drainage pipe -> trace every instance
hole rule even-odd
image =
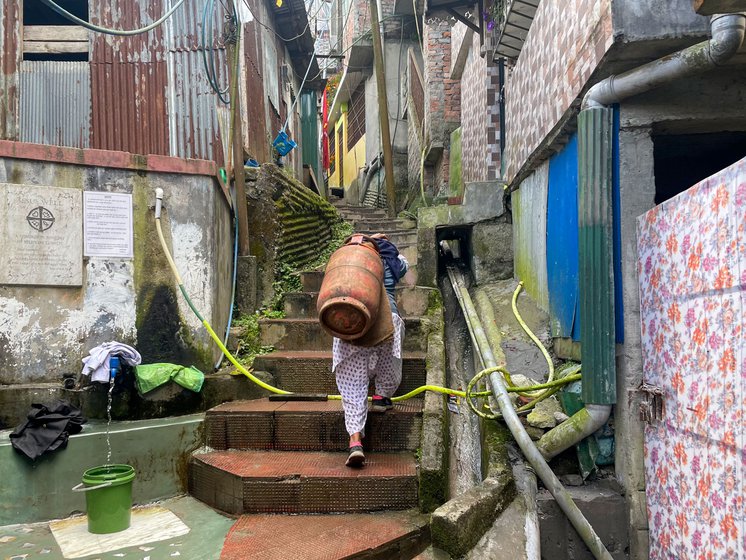
[[[370,183],[375,175],[381,168],[382,164],[383,154],[379,154],[371,163],[366,170],[363,182],[362,194],[360,197],[358,202],[362,205],[364,201],[368,191]]]
[[[579,509],[546,462],[521,423],[506,390],[500,371],[493,371],[489,376],[490,384],[503,418],[524,455],[546,487],[554,497],[560,507],[596,559],[611,560],[612,557],[588,521],[582,514]],[[449,265],[448,272],[463,309],[464,314],[485,365],[490,368],[497,368],[498,364],[489,344],[486,334],[480,322],[472,300],[465,286],[461,272]]]
[[[746,24],[746,14],[742,13],[713,15],[711,19],[711,39],[700,43],[618,75],[613,75],[592,86],[585,96],[581,108],[585,109],[607,106],[627,98],[647,91],[681,78],[715,68],[724,64],[738,51],[743,41]]]
[[[583,99],[579,120],[579,145],[588,148],[581,150],[585,157],[579,157],[579,178],[581,183],[579,191],[579,225],[588,232],[584,236],[593,246],[594,256],[589,258],[581,247],[580,266],[589,280],[584,287],[594,293],[584,295],[581,304],[581,315],[584,325],[591,326],[596,344],[583,343],[583,398],[587,406],[542,437],[536,446],[547,460],[571,447],[603,426],[608,419],[615,399],[613,276],[613,251],[612,247],[613,223],[611,198],[612,134],[610,105],[679,79],[719,67],[729,60],[742,46],[746,25],[746,13],[717,14],[711,18],[711,35],[710,39],[621,74],[608,77],[590,88]]]

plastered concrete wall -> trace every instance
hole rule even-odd
[[[506,160],[504,180],[511,183],[528,159],[571,107],[586,83],[613,42],[611,8],[611,0],[541,0],[521,53],[506,83],[506,112],[508,120],[504,156]]]
[[[231,220],[227,203],[213,179],[205,176],[88,166],[2,157],[0,161],[0,182],[17,184],[68,187],[83,190],[133,194],[134,259],[84,257],[83,287],[0,286],[0,384],[14,384],[59,381],[63,373],[80,373],[83,359],[95,345],[114,340],[127,343],[139,349],[145,361],[174,361],[207,369],[216,356],[201,325],[180,295],[158,243],[153,216],[154,193],[157,186],[164,189],[163,229],[186,288],[196,306],[219,333],[225,326],[229,309],[231,260]]]
[[[690,2],[673,3],[667,0],[613,0],[612,6],[614,33],[617,40],[634,41],[680,37],[704,37],[709,35],[709,18],[695,13]]]

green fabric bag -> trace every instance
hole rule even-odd
[[[201,389],[204,381],[204,373],[193,366],[189,367],[167,363],[155,363],[139,365],[135,367],[136,384],[139,392],[145,394],[164,384],[172,379],[181,386],[198,393]]]
[[[185,388],[195,392],[200,392],[206,375],[194,366],[189,367],[183,367],[173,374],[172,377],[173,381]]]

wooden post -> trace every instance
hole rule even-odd
[[[388,207],[389,218],[396,218],[396,198],[394,181],[393,158],[392,144],[390,135],[389,118],[382,44],[379,17],[376,0],[370,0],[371,25],[374,53],[374,61],[376,76],[380,124]]]
[[[227,42],[228,65],[230,74],[230,100],[232,116],[232,151],[234,184],[236,195],[236,210],[238,219],[239,255],[246,256],[250,255],[249,244],[247,199],[245,188],[244,159],[241,114],[240,91],[239,83],[240,75],[240,52],[241,29],[236,29],[236,43]],[[234,5],[234,9],[238,12],[238,7]]]

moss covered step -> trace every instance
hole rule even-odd
[[[189,465],[188,485],[190,494],[213,508],[235,515],[249,513],[299,513],[364,512],[411,509],[418,506],[418,486],[416,460],[413,453],[366,453],[366,466],[361,469],[351,469],[345,466],[346,452],[225,451],[192,454]]]
[[[296,558],[308,560],[331,560],[357,558],[365,558],[369,560],[398,560],[411,558],[430,543],[428,517],[415,511],[401,511],[371,514],[274,516],[258,514],[241,516],[227,536],[220,558],[224,560],[244,560],[248,558],[266,560],[286,560]]]
[[[345,451],[350,443],[345,427],[341,401],[304,402],[300,401],[273,401],[263,399],[229,402],[210,409],[206,414],[204,426],[207,446],[214,450],[238,449],[243,450],[257,449],[290,451],[297,450]],[[423,398],[415,398],[394,405],[393,409],[383,413],[371,412],[367,417],[365,444],[366,451],[415,451],[421,444]]]
[[[332,344],[332,337],[324,330],[316,319],[289,319],[263,319],[259,321],[260,335],[261,344],[265,346],[272,346],[278,350],[328,350]],[[425,351],[427,342],[426,332],[421,329],[421,322],[419,317],[404,317],[406,333],[405,332],[404,351]]]
[[[268,372],[274,376],[276,386],[287,391],[306,393],[337,394],[337,390],[335,378],[331,370],[332,364],[332,355],[330,350],[325,352],[318,351],[279,351],[257,356],[254,362],[254,369]],[[415,388],[425,384],[426,377],[424,352],[404,352],[402,382],[396,395],[404,394]]]
[[[429,299],[435,290],[426,287],[408,286],[400,286],[395,289],[398,309],[403,316],[421,316],[427,313],[429,305]],[[317,318],[317,312],[316,307],[318,292],[293,292],[285,295],[284,310],[287,318]]]

